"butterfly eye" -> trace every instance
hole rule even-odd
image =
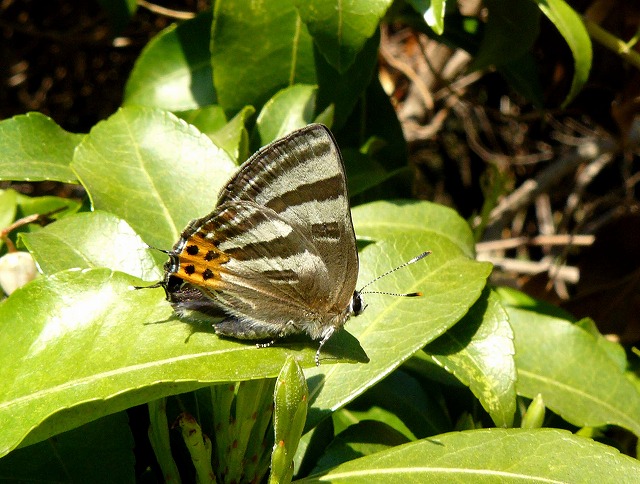
[[[359,291],[354,291],[354,292],[351,303],[351,308],[355,316],[359,315],[364,311],[365,307],[363,299]]]

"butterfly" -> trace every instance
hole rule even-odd
[[[341,329],[349,318],[361,314],[365,307],[361,291],[356,290],[359,262],[350,209],[343,161],[335,139],[327,127],[314,123],[273,142],[251,156],[220,191],[215,209],[207,215],[189,223],[168,255],[164,279],[152,287],[162,287],[178,316],[189,319],[223,316],[213,327],[219,336],[248,340],[269,340],[257,346],[270,346],[276,339],[303,333],[320,342],[314,361],[319,366],[321,348],[337,330]],[[407,263],[415,262],[429,253],[425,252]]]

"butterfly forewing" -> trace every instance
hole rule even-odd
[[[343,162],[335,141],[329,130],[321,125],[310,125],[265,147],[250,158],[222,190],[219,197],[218,205],[243,201],[253,202],[274,212],[305,236],[324,264],[331,283],[323,287],[315,294],[330,307],[343,311],[350,302],[356,283],[358,271],[358,260],[348,198]],[[278,255],[274,249],[267,254]]]

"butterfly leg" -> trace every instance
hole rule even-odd
[[[335,326],[329,326],[325,328],[321,335],[320,343],[315,356],[315,360],[316,366],[320,366],[320,353],[323,346],[331,337],[335,330]]]
[[[256,343],[256,347],[259,348],[266,348],[274,345],[276,341],[277,340],[273,339],[269,341],[264,343]]]

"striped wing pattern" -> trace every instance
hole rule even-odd
[[[227,319],[215,326],[217,333],[238,338],[256,339],[277,337],[306,331],[312,338],[326,340],[334,330],[342,326],[353,311],[351,306],[358,272],[358,261],[342,159],[332,134],[323,125],[310,125],[265,147],[251,157],[221,191],[216,209],[210,214],[189,224],[170,254],[164,284],[168,297],[178,311],[184,309],[209,310],[207,302],[227,315]],[[193,296],[195,287],[207,300]]]
[[[343,161],[333,135],[325,126],[315,124],[294,132],[264,148],[251,157],[221,191],[217,205],[240,200],[253,201],[277,213],[302,232],[308,234],[308,238],[315,246],[326,265],[333,283],[328,289],[337,307],[346,307],[352,296],[357,281],[358,259],[347,191]]]

